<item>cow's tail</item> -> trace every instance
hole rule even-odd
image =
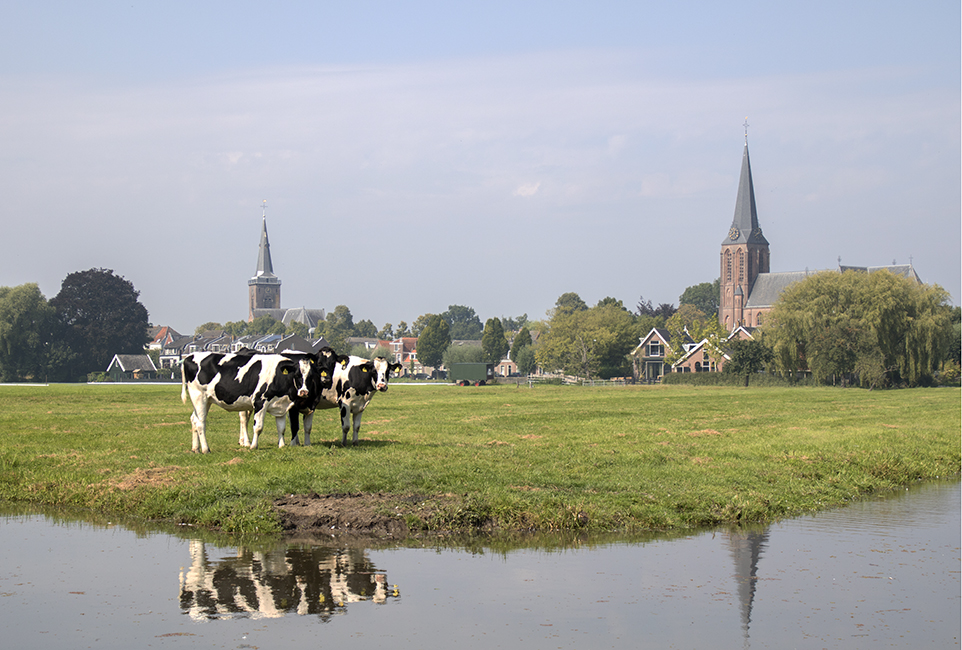
[[[187,385],[185,373],[185,368],[183,362],[181,365],[182,387],[181,395],[182,403],[186,404],[188,396],[187,393]]]

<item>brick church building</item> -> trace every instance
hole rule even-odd
[[[737,196],[733,220],[727,234],[721,244],[720,263],[720,289],[718,318],[721,325],[730,332],[740,327],[752,328],[760,326],[784,290],[793,283],[801,280],[815,272],[805,271],[771,273],[770,268],[770,253],[769,244],[760,227],[756,208],[746,132]],[[883,270],[921,282],[911,264],[867,267],[843,266],[839,263],[838,272],[849,270],[864,272]]]

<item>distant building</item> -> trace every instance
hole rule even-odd
[[[115,354],[111,360],[106,371],[113,381],[122,381],[154,379],[158,370],[148,354]]]
[[[741,326],[752,327],[760,326],[786,288],[816,271],[770,272],[770,248],[759,224],[756,208],[746,132],[746,136],[734,215],[730,228],[721,245],[720,262],[720,303],[718,318],[721,325],[730,332]],[[839,258],[838,272],[849,271],[872,272],[883,270],[921,282],[911,264],[866,267],[842,266]]]
[[[314,309],[302,308],[285,309],[281,307],[281,280],[274,274],[266,222],[266,205],[265,205],[258,253],[257,268],[254,276],[248,280],[249,312],[248,321],[252,321],[259,316],[268,315],[277,321],[289,326],[292,322],[301,322],[311,330],[326,317],[325,309]]]

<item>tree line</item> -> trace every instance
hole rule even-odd
[[[537,368],[590,378],[638,376],[637,360],[631,353],[652,328],[666,328],[672,340],[708,340],[707,350],[713,357],[729,356],[724,370],[749,377],[760,369],[790,377],[809,372],[819,382],[874,386],[930,384],[935,374],[958,377],[960,361],[960,309],[950,307],[948,294],[940,286],[919,284],[884,271],[869,274],[849,271],[817,273],[787,289],[751,342],[727,341],[727,332],[718,324],[719,280],[688,287],[679,298],[679,307],[665,303],[656,306],[642,297],[631,311],[619,300],[608,296],[590,308],[577,293],[563,293],[543,319],[495,317],[483,322],[471,307],[451,304],[445,312],[420,315],[411,325],[386,323],[379,329],[369,320],[355,321],[348,306],[339,305],[311,332],[301,322],[286,326],[265,315],[250,322],[203,323],[196,333],[217,328],[231,335],[290,333],[324,338],[340,353],[364,353],[350,348],[349,337],[388,339],[416,337],[419,363],[432,367],[461,362],[498,362],[507,356],[517,364],[519,373],[528,374]],[[67,275],[58,294],[47,302],[36,284],[0,288],[0,381],[26,380],[73,381],[84,379],[89,372],[104,370],[114,353],[142,353],[148,337],[148,314],[131,282],[107,269],[92,269]],[[685,352],[680,345],[673,345],[665,359],[670,365]]]

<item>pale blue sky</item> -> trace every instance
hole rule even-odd
[[[396,324],[458,304],[472,306],[481,318],[521,315],[540,319],[563,292],[576,291],[589,305],[611,295],[633,309],[639,297],[674,304],[685,287],[718,277],[718,249],[732,219],[746,115],[760,223],[771,245],[773,271],[831,268],[838,264],[873,265],[912,261],[924,281],[942,284],[960,304],[962,231],[960,208],[960,6],[958,2],[595,2],[461,3],[37,2],[5,7],[0,34],[0,181],[4,198],[6,254],[0,258],[0,286],[37,282],[50,299],[70,271],[107,267],[133,281],[153,321],[188,333],[201,322],[246,319],[246,282],[255,270],[262,201],[266,198],[272,253],[285,307],[350,307],[355,318]]]

